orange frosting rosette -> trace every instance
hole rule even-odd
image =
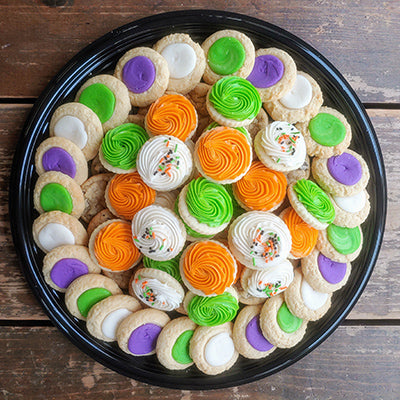
[[[251,163],[252,157],[251,147],[245,135],[236,129],[228,127],[217,127],[204,133],[199,139],[196,147],[197,151],[197,156],[201,169],[206,176],[216,181],[232,181],[242,176],[248,169]]]
[[[100,266],[111,271],[124,271],[128,270],[136,264],[140,258],[141,254],[134,244],[132,236],[131,226],[129,222],[116,220],[108,224],[101,229],[96,236],[94,243],[94,254]]]
[[[292,237],[292,244],[291,253],[294,257],[299,258],[308,256],[312,251],[316,244],[318,236],[318,230],[312,227],[302,220],[300,217],[292,207],[285,209],[281,215],[283,220],[288,227]]]
[[[219,243],[214,241],[201,241],[193,244],[188,247],[184,255],[181,264],[181,273],[183,280],[187,282],[193,289],[201,291],[204,295],[223,294],[226,288],[231,286],[235,279],[236,273],[236,263],[233,257],[226,247]]]
[[[233,188],[235,196],[244,206],[251,210],[266,211],[272,210],[279,206],[286,196],[287,181],[286,176],[282,173],[268,168],[259,161],[254,161],[246,175],[240,180],[233,184]]]
[[[156,195],[156,191],[144,183],[138,172],[115,175],[109,182],[107,191],[109,203],[113,210],[119,217],[131,220],[138,211],[154,203]]]
[[[184,142],[190,137],[197,127],[197,115],[194,105],[185,97],[178,94],[169,94],[161,97],[151,105],[145,118],[146,130],[153,135],[170,135],[176,137]]]

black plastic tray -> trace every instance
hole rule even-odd
[[[88,46],[76,55],[55,77],[45,89],[35,104],[26,122],[18,144],[13,163],[10,187],[10,215],[13,238],[25,276],[34,293],[52,321],[75,345],[102,364],[126,376],[155,385],[183,389],[208,389],[235,386],[263,378],[293,364],[319,345],[333,332],[355,304],[365,287],[374,267],[382,240],[385,222],[387,194],[383,161],[377,138],[371,123],[360,101],[340,73],[317,51],[295,36],[269,23],[243,15],[219,11],[203,10],[173,12],[157,15],[133,22],[112,31]],[[371,214],[363,225],[364,243],[362,253],[353,264],[351,276],[346,286],[334,294],[332,307],[322,319],[309,324],[306,335],[296,347],[286,350],[277,350],[268,357],[260,360],[241,359],[228,371],[218,376],[206,376],[193,367],[181,372],[167,370],[158,363],[155,356],[135,357],[125,354],[114,344],[109,344],[95,339],[88,334],[84,323],[71,316],[65,308],[63,295],[48,287],[41,273],[43,254],[35,245],[32,236],[32,223],[36,215],[33,206],[32,193],[36,178],[34,167],[35,149],[48,134],[49,121],[54,110],[61,104],[71,100],[81,84],[92,75],[107,71],[111,71],[122,54],[133,47],[153,45],[157,40],[170,33],[183,32],[190,34],[195,41],[202,42],[209,34],[222,29],[236,29],[248,35],[257,47],[278,47],[290,53],[295,60],[299,70],[306,71],[318,81],[324,94],[324,103],[341,111],[347,118],[353,128],[353,139],[350,147],[363,155],[370,169],[371,176],[368,188],[371,202]]]

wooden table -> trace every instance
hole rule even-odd
[[[394,399],[400,397],[400,264],[399,260],[400,232],[400,77],[400,3],[396,0],[378,2],[374,0],[346,1],[309,0],[269,2],[258,0],[224,1],[218,2],[206,0],[184,3],[169,0],[161,1],[93,0],[0,0],[0,250],[0,397],[6,399],[76,399],[89,398],[112,399],[118,398],[209,399]],[[35,100],[53,75],[77,52],[93,40],[112,29],[136,19],[158,13],[182,8],[215,8],[247,14],[278,25],[305,40],[327,57],[345,76],[365,105],[377,132],[385,160],[388,184],[388,218],[383,246],[372,277],[364,293],[354,309],[333,335],[317,349],[296,364],[277,374],[254,383],[223,390],[191,392],[158,388],[123,377],[94,361],[71,344],[47,318],[24,279],[13,246],[8,218],[8,190],[11,162],[22,126]]]

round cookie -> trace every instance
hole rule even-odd
[[[171,370],[180,370],[185,369],[194,364],[190,356],[189,348],[191,339],[197,326],[196,324],[187,317],[180,317],[172,320],[164,327],[159,336],[157,341],[156,350],[157,357],[160,363],[165,367]]]
[[[307,153],[311,156],[325,158],[341,154],[347,149],[351,141],[352,135],[351,127],[344,116],[338,111],[329,107],[321,107],[317,114],[308,121],[300,122],[296,126],[303,134],[307,149]]]
[[[65,304],[69,312],[75,317],[81,320],[86,320],[88,313],[92,306],[93,306],[100,301],[110,296],[122,293],[121,290],[115,282],[109,278],[99,274],[88,274],[76,278],[68,287],[65,294]]]
[[[239,355],[235,348],[233,339],[232,338],[232,329],[233,325],[230,321],[226,323],[218,326],[211,327],[207,326],[197,327],[190,342],[190,355],[198,369],[208,375],[217,375],[231,368],[235,363]]]
[[[262,163],[268,168],[283,172],[289,172],[298,169],[303,165],[307,155],[305,142],[301,133],[292,124],[281,121],[275,121],[261,130],[257,135],[254,142],[255,152]]]
[[[86,180],[81,186],[82,191],[84,195],[85,203],[85,209],[81,217],[83,221],[87,223],[98,213],[104,209],[107,208],[105,200],[105,191],[109,180],[115,175],[111,173],[103,173],[101,174],[95,175]]]
[[[287,192],[290,203],[293,208],[303,221],[315,229],[319,230],[324,229],[330,224],[332,223],[335,217],[335,211],[331,201],[328,196],[317,184],[310,180],[302,179],[293,184],[289,185]]]
[[[135,214],[140,210],[154,203],[156,195],[156,191],[145,184],[137,171],[132,173],[124,174],[116,174],[108,183],[105,192],[105,201],[107,206],[111,213],[123,219],[132,220]]]
[[[143,209],[136,213],[132,221],[132,230],[134,243],[142,254],[154,260],[163,261],[171,259],[177,256],[182,250],[186,240],[186,231],[183,224],[174,212],[166,208],[158,206],[152,205]]]
[[[85,156],[86,160],[91,160],[96,156],[103,137],[103,128],[98,116],[92,109],[83,104],[76,102],[64,104],[57,108],[53,114],[50,121],[49,130],[50,137],[62,137],[71,141],[78,146]]]
[[[228,237],[229,247],[235,258],[245,266],[252,269],[267,269],[280,263],[287,258],[291,248],[292,239],[288,228],[280,218],[271,213],[262,211],[251,211],[243,214],[233,221],[229,228]]]
[[[154,268],[142,268],[137,270],[133,278],[130,283],[133,292],[137,298],[147,306],[164,311],[171,311],[179,308],[183,300],[185,293],[180,283],[168,273]]]
[[[302,166],[295,170],[286,173],[286,176],[288,184],[289,185],[298,181],[298,180],[305,179],[309,179],[310,175],[310,170],[311,164],[310,159],[308,155],[307,154],[304,162]]]
[[[156,350],[156,345],[159,335],[162,330],[170,320],[169,316],[163,311],[152,309],[143,309],[135,312],[122,321],[117,330],[116,335],[119,347],[128,354],[136,356],[143,356],[155,354]]]
[[[147,109],[146,112],[143,114],[130,114],[128,117],[127,121],[128,123],[132,123],[138,125],[143,128],[144,128],[144,124],[145,114],[147,113]]]
[[[85,205],[83,193],[80,187],[76,181],[63,173],[54,171],[49,171],[39,176],[34,188],[33,199],[35,209],[41,214],[45,212],[53,211],[57,210],[69,214],[74,217],[79,218],[83,213]]]
[[[243,308],[238,315],[233,326],[233,335],[232,335],[236,350],[244,357],[252,359],[257,359],[265,357],[272,353],[277,348],[269,342],[263,335],[259,323],[259,316],[262,306],[260,305],[251,305]]]
[[[147,47],[138,47],[128,51],[119,59],[114,72],[114,76],[124,83],[128,89],[129,93],[129,98],[132,105],[138,107],[143,107],[150,104],[164,94],[169,82],[169,71],[167,61],[156,51]]]
[[[227,184],[235,182],[242,178],[246,174],[250,167],[252,159],[252,148],[248,138],[242,133],[236,129],[227,127],[216,127],[205,131],[196,142],[194,154],[194,161],[197,169],[204,177],[211,181],[216,183]]]
[[[263,103],[265,109],[272,118],[277,121],[285,121],[292,124],[299,122],[305,122],[317,114],[323,103],[323,97],[322,92],[317,82],[308,74],[304,72],[298,71],[295,83],[292,89],[283,97],[275,101],[270,101]]]
[[[342,288],[347,282],[351,272],[351,266],[350,262],[342,263],[334,261],[325,256],[316,249],[309,255],[301,260],[301,266],[302,272],[306,280],[314,290],[325,293],[331,293]]]
[[[193,161],[192,154],[188,146],[176,137],[164,135],[160,135],[152,138],[143,145],[138,154],[137,161],[137,170],[144,182],[153,189],[160,191],[168,191],[176,189],[184,184],[192,174],[193,168]]]
[[[58,211],[51,211],[42,214],[34,220],[32,230],[34,240],[36,244],[42,251],[46,253],[59,246],[64,245],[81,245],[86,246],[88,241],[87,233],[85,229],[78,219],[68,214]]]
[[[157,261],[147,257],[143,257],[143,266],[146,268],[152,268],[157,269],[163,271],[167,273],[177,280],[178,282],[182,283],[182,278],[180,272],[179,266],[179,262],[181,257],[181,253],[175,257],[169,260],[163,261]]]
[[[105,298],[92,306],[88,313],[86,321],[86,326],[90,334],[96,338],[108,342],[112,342],[116,340],[116,332],[118,327],[123,320],[134,312],[141,309],[140,303],[135,299],[129,295],[117,294]]]
[[[260,326],[263,334],[269,342],[279,348],[290,348],[295,346],[304,336],[307,326],[307,321],[299,318],[292,314],[285,303],[283,294],[279,294],[265,302],[260,313]]]
[[[76,97],[76,101],[85,105],[95,112],[102,124],[103,132],[110,130],[125,122],[128,116],[131,106],[127,87],[119,80],[111,75],[101,74],[88,79],[81,87],[78,91]]]
[[[90,237],[93,232],[97,227],[103,223],[112,219],[116,219],[116,217],[114,214],[113,215],[109,209],[103,209],[92,218],[89,223],[87,227],[87,233],[89,237]]]
[[[42,273],[47,284],[54,289],[60,292],[65,292],[72,281],[80,276],[91,273],[100,273],[100,268],[91,260],[88,249],[87,247],[79,245],[64,245],[53,249],[45,255],[43,262]]]
[[[185,96],[175,93],[170,93],[158,98],[150,107],[145,118],[145,128],[148,133],[152,135],[166,135],[173,136],[184,142],[192,137],[196,130],[198,121],[197,113],[195,108],[191,102]]]
[[[248,131],[250,135],[252,142],[254,142],[254,140],[258,132],[263,129],[268,125],[269,121],[268,115],[265,110],[261,107],[259,112],[255,118],[246,128]],[[254,150],[253,155],[253,159],[257,158],[257,155]]]
[[[295,276],[293,282],[285,292],[284,295],[285,303],[292,314],[304,320],[315,321],[321,318],[329,309],[331,305],[331,300],[332,294],[319,292],[313,289],[302,274],[301,269],[297,268],[295,271]]]
[[[340,227],[332,224],[327,227],[327,230],[320,230],[318,238],[316,248],[325,256],[334,261],[345,263],[354,261],[358,256],[361,251],[363,242],[363,234],[361,229],[359,226],[352,228]]]
[[[164,207],[169,209],[174,210],[175,203],[177,199],[179,192],[178,190],[173,190],[171,191],[158,191],[156,192],[156,196],[153,204],[156,205]]]
[[[232,285],[235,279],[237,271],[237,266],[234,258],[227,247],[218,241],[207,240],[195,242],[188,246],[184,251],[180,259],[180,273],[183,281],[187,288],[194,293],[201,296],[211,296],[223,294],[226,289]]]
[[[153,48],[162,55],[168,64],[169,74],[169,80],[167,90],[185,94],[193,90],[200,81],[204,72],[206,64],[205,55],[203,50],[200,45],[192,40],[188,34],[179,33],[175,33],[164,37],[157,42]]]
[[[257,89],[263,102],[271,101],[275,101],[281,98],[291,90],[295,84],[297,72],[296,64],[291,56],[286,52],[277,48],[265,48],[256,50],[255,55],[255,61],[253,69],[247,78]]]
[[[202,48],[204,51],[207,62],[203,77],[204,81],[209,84],[213,84],[221,78],[225,76],[236,76],[246,78],[252,71],[255,59],[255,50],[251,39],[244,34],[234,30],[222,30],[214,33],[207,38],[202,44]]]
[[[255,210],[262,211],[273,211],[279,207],[283,202],[286,196],[287,181],[285,175],[281,172],[270,169],[265,166],[259,161],[253,161],[250,168],[245,176],[232,185],[234,197],[240,206],[247,211]]]
[[[39,176],[48,171],[55,171],[60,172],[72,178],[80,185],[88,178],[88,166],[84,155],[77,145],[69,140],[62,137],[51,137],[44,140],[37,149],[35,155],[35,164],[36,172]]]
[[[112,172],[121,174],[135,172],[137,156],[140,149],[149,138],[149,136],[142,126],[131,123],[125,123],[107,132],[102,141],[99,152],[99,159],[105,169]]]
[[[246,126],[252,123],[260,111],[262,104],[259,94],[254,86],[248,80],[235,76],[231,76],[220,79],[210,89],[206,99],[206,106],[209,113],[213,120],[223,126],[234,127]]]
[[[354,195],[364,190],[368,183],[370,176],[368,166],[362,157],[354,151],[347,149],[344,153],[326,159],[318,158],[314,158],[311,167],[313,176],[317,183],[327,192],[333,195],[344,197]]]

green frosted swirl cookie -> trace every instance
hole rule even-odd
[[[186,204],[190,214],[200,222],[212,227],[217,227],[229,222],[233,215],[233,211],[232,198],[223,186],[219,184],[211,182],[204,178],[200,177],[190,182],[188,188],[186,195]]]
[[[178,281],[181,282],[182,280],[180,273],[179,267],[179,263],[180,257],[182,253],[179,254],[179,255],[174,258],[170,260],[163,261],[159,261],[153,260],[145,256],[144,255],[143,261],[144,267],[148,268],[152,268],[156,269],[161,270],[169,274]]]
[[[322,223],[326,223],[331,224],[335,217],[335,211],[331,201],[327,195],[318,185],[311,181],[305,179],[301,179],[294,184],[293,188],[296,193],[299,200],[304,206],[310,214],[311,214]]]
[[[214,84],[210,92],[209,97],[210,102],[218,113],[227,118],[237,121],[243,121],[247,119],[252,119],[256,117],[260,110],[262,105],[260,96],[256,88],[247,80],[236,76],[229,76],[221,79]]]
[[[114,167],[125,170],[129,170],[136,167],[136,161],[137,155],[141,147],[149,138],[148,134],[143,128],[136,124],[130,123],[126,123],[115,128],[107,132],[102,141],[101,148],[104,158],[108,163]]]
[[[197,324],[203,326],[217,326],[234,319],[239,308],[237,299],[229,293],[223,293],[223,294],[211,297],[195,296],[190,302],[188,306],[188,315],[191,320]]]
[[[332,224],[327,227],[327,236],[329,241],[334,248],[341,254],[346,255],[354,253],[359,247],[361,243],[361,236],[360,227],[350,228],[342,227]]]

